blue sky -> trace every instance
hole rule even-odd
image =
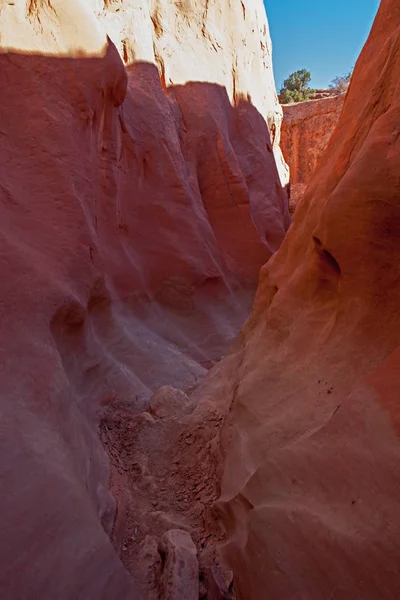
[[[273,58],[276,86],[279,92],[282,83],[292,72],[304,68],[308,69],[312,76],[311,87],[316,88],[326,88],[335,76],[349,72],[354,65],[366,40],[379,5],[379,0],[264,0],[273,44]]]

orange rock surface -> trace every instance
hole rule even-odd
[[[290,168],[290,206],[293,211],[304,193],[319,162],[328,144],[330,138],[338,122],[345,98],[344,94],[321,99],[287,105],[283,105],[283,120],[281,134],[281,146],[284,157]]]
[[[285,187],[287,176],[278,145],[281,114],[274,89],[268,26],[261,0],[222,6],[219,2],[137,3],[64,0],[16,0],[0,3],[0,93],[1,327],[1,487],[8,492],[1,498],[1,596],[8,599],[33,598],[50,599],[143,598],[139,582],[131,580],[114,550],[124,525],[124,494],[117,498],[120,509],[114,522],[116,502],[109,492],[109,464],[98,437],[97,426],[100,415],[120,403],[133,414],[146,410],[154,389],[172,385],[187,391],[225,351],[248,312],[260,267],[279,246],[289,224]],[[144,484],[149,480],[144,465],[140,472]],[[140,473],[129,462],[128,473]]]
[[[229,537],[222,551],[234,573],[239,599],[256,600],[267,597],[272,600],[322,599],[387,600],[400,597],[400,470],[400,409],[398,397],[400,367],[399,322],[400,293],[398,260],[400,255],[400,6],[396,0],[383,0],[368,40],[357,63],[338,126],[302,200],[283,245],[263,269],[253,312],[229,356],[211,372],[202,391],[204,404],[226,400],[225,411],[229,416],[222,433],[225,461],[219,508]]]

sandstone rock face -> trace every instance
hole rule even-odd
[[[228,529],[228,542],[222,550],[234,572],[239,597],[247,600],[272,599],[324,598],[369,600],[399,597],[400,475],[400,412],[398,396],[400,365],[399,329],[400,185],[400,6],[396,0],[383,0],[368,40],[357,63],[340,120],[324,156],[298,208],[282,247],[263,269],[253,312],[230,355],[212,371],[202,391],[204,402],[229,400],[229,418],[222,430],[226,457],[219,508]]]
[[[1,3],[0,10],[0,115],[1,305],[1,486],[7,492],[1,499],[1,594],[10,599],[26,597],[68,599],[145,597],[128,576],[111,544],[123,528],[123,509],[114,527],[115,501],[109,493],[109,465],[96,433],[98,413],[120,402],[132,412],[144,411],[154,389],[167,384],[187,389],[224,353],[247,312],[260,267],[278,247],[289,224],[285,190],[286,176],[278,145],[281,114],[274,90],[268,28],[261,1],[235,2],[228,7],[217,2],[181,3],[65,0],[17,0]],[[141,427],[155,424],[146,412]]]
[[[262,115],[269,125],[272,149],[282,185],[286,185],[288,180],[288,170],[283,160],[279,144],[282,113],[277,100],[272,69],[271,42],[263,3],[256,1],[225,4],[217,0],[194,2],[190,0],[169,4],[158,1],[140,0],[136,3],[123,0],[115,0],[108,2],[97,1],[97,14],[126,63],[143,62],[157,65],[163,87],[176,87],[195,81],[213,85],[191,87],[190,93],[179,87],[175,91],[185,125],[191,127],[185,117],[202,116],[202,123],[197,123],[198,137],[205,138],[205,131],[211,132],[209,123],[203,121],[209,114],[219,130],[217,106],[222,102],[218,95],[222,90],[234,106],[239,106],[247,122],[254,120],[247,111],[249,103]],[[252,198],[252,207],[256,213],[266,211],[264,199],[268,189],[247,180],[248,192]],[[265,157],[261,160],[259,151],[250,152],[259,136],[253,128],[246,159],[256,160],[250,171],[266,168]],[[221,146],[222,138],[217,145],[221,162],[224,149],[227,154],[227,161],[232,169],[230,150]],[[246,167],[238,154],[238,165],[246,179]],[[232,148],[236,153],[232,132],[230,128]],[[236,131],[236,136],[240,137],[240,126]],[[241,187],[238,180],[235,185]],[[195,67],[191,59],[195,59]]]
[[[283,112],[284,116],[281,134],[281,146],[284,157],[290,168],[290,210],[294,210],[304,193],[319,162],[328,144],[330,138],[338,122],[345,98],[345,94],[305,102],[283,106]]]

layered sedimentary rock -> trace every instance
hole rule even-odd
[[[368,40],[357,63],[341,117],[322,160],[295,214],[294,222],[281,247],[263,269],[253,312],[230,355],[211,372],[202,393],[204,403],[229,401],[221,411],[229,414],[222,437],[226,455],[219,508],[229,536],[223,552],[235,576],[239,598],[248,600],[271,599],[325,598],[371,600],[399,597],[400,475],[399,341],[400,173],[400,7],[396,0],[383,0]]]
[[[281,133],[281,146],[284,157],[290,168],[290,207],[293,212],[301,198],[326,148],[339,119],[344,102],[345,94],[283,106],[283,112],[284,116]]]
[[[115,501],[109,493],[109,465],[96,432],[99,409],[107,411],[119,402],[133,414],[147,408],[153,389],[171,384],[187,390],[226,349],[246,314],[261,264],[277,249],[289,224],[285,187],[285,171],[278,145],[281,114],[274,90],[268,29],[262,2],[235,2],[228,7],[217,2],[187,3],[81,2],[77,0],[17,0],[0,4],[1,75],[0,147],[1,271],[1,488],[1,585],[2,596],[9,598],[132,598],[132,582],[110,543],[124,527],[122,507],[114,527]],[[155,416],[166,415],[153,400]]]

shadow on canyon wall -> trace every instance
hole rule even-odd
[[[63,288],[76,287],[85,299],[65,297],[52,319],[52,328],[65,363],[69,362],[71,341],[64,338],[76,333],[75,313],[80,311],[82,325],[95,306],[109,309],[118,298],[124,302],[123,335],[141,328],[143,337],[150,331],[202,365],[219,359],[248,315],[260,268],[282,240],[289,223],[286,195],[280,184],[267,123],[250,102],[238,97],[233,108],[223,86],[196,82],[170,87],[164,93],[156,66],[141,62],[128,67],[128,90],[125,97],[126,75],[122,65],[116,64],[115,49],[110,46],[104,58],[62,58],[1,54],[9,80],[4,94],[6,110],[12,105],[12,114],[7,117],[4,136],[9,141],[2,187],[5,199],[3,222],[11,222],[18,246],[27,264],[41,263],[54,283],[61,280]],[[143,364],[125,358],[130,354],[127,341],[118,359],[136,379],[135,371],[143,372]],[[168,377],[156,378],[153,372],[144,381],[146,389],[170,382]],[[97,334],[101,346],[108,346],[112,338],[121,336],[104,330]],[[85,353],[91,340],[75,344]],[[29,156],[29,166],[23,165],[23,151]],[[82,361],[74,350],[74,361],[81,367]],[[131,314],[136,317],[135,323],[128,323]]]
[[[8,52],[0,54],[2,109],[0,113],[0,185],[2,290],[0,332],[2,351],[2,484],[9,492],[2,503],[2,591],[10,599],[29,595],[44,598],[131,598],[131,582],[111,544],[116,503],[109,493],[109,465],[94,426],[100,408],[121,401],[138,413],[146,407],[152,390],[166,383],[188,390],[224,354],[249,312],[260,268],[280,244],[289,225],[286,193],[280,185],[267,124],[251,102],[242,98],[232,107],[225,89],[217,84],[193,82],[163,90],[155,65],[140,63],[124,68],[112,44],[102,58],[49,57]]]

